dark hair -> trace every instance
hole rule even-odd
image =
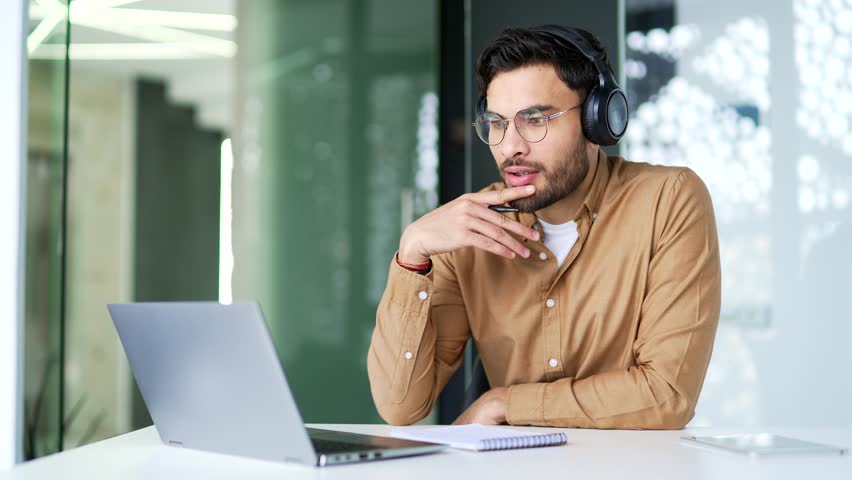
[[[549,34],[532,30],[541,27],[523,28],[507,28],[490,44],[481,51],[476,63],[476,75],[480,93],[484,97],[491,81],[499,73],[511,71],[523,67],[537,65],[552,65],[560,78],[568,87],[577,92],[581,100],[584,100],[591,89],[599,83],[598,74],[593,64],[574,46]],[[604,47],[597,37],[585,30],[574,28],[576,32],[583,36],[593,47],[603,52],[603,60],[611,71]]]

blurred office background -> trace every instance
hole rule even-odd
[[[366,377],[365,355],[388,268],[404,225],[441,203],[498,179],[492,158],[468,128],[476,94],[471,65],[483,45],[505,26],[555,22],[587,28],[603,38],[633,108],[627,139],[615,150],[635,161],[691,166],[709,186],[716,206],[723,261],[723,311],[714,354],[693,426],[852,425],[849,342],[852,338],[852,301],[846,276],[852,265],[852,61],[852,2],[840,0],[631,0],[514,2],[506,0],[101,0],[29,0],[25,265],[24,455],[31,459],[151,424],[104,305],[111,302],[162,300],[260,301],[299,405],[307,422],[373,423],[381,421],[373,406]],[[470,369],[458,375],[427,422],[444,422],[456,413]]]

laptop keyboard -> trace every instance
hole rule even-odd
[[[320,453],[331,453],[360,451],[372,449],[368,445],[318,438],[311,438],[315,450]]]

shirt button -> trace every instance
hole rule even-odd
[[[539,258],[543,261],[547,259],[547,254],[544,252],[540,252],[539,257]]]
[[[428,297],[428,293],[425,291],[421,291],[418,293],[418,297],[422,300],[424,300]]]
[[[593,219],[596,219],[598,215],[597,213],[593,213],[592,216]]]
[[[405,356],[406,359],[411,359],[413,356],[414,355],[410,352],[405,352],[404,356]]]
[[[546,304],[547,307],[550,308],[551,308],[555,305],[555,301],[552,299],[547,299]]]
[[[554,358],[549,359],[549,363],[550,367],[557,367],[558,363],[558,360]]]

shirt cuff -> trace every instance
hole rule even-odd
[[[389,299],[407,307],[406,310],[419,310],[423,300],[420,296],[420,291],[426,291],[431,297],[431,293],[433,282],[433,275],[434,267],[425,273],[421,273],[409,270],[399,265],[396,260],[396,253],[391,262],[386,289],[386,293]],[[415,295],[412,299],[411,293],[414,291]]]
[[[389,400],[396,404],[402,403],[406,397],[413,372],[418,359],[421,341],[428,317],[433,289],[432,274],[420,274],[401,267],[394,258],[391,262],[387,286],[379,308],[380,312],[377,319],[377,326],[385,340],[386,348],[374,350],[383,352],[384,361],[392,368]]]
[[[544,398],[546,383],[533,383],[531,384],[525,384],[513,385],[509,387],[506,409],[506,414],[507,422],[511,425],[544,425]]]

